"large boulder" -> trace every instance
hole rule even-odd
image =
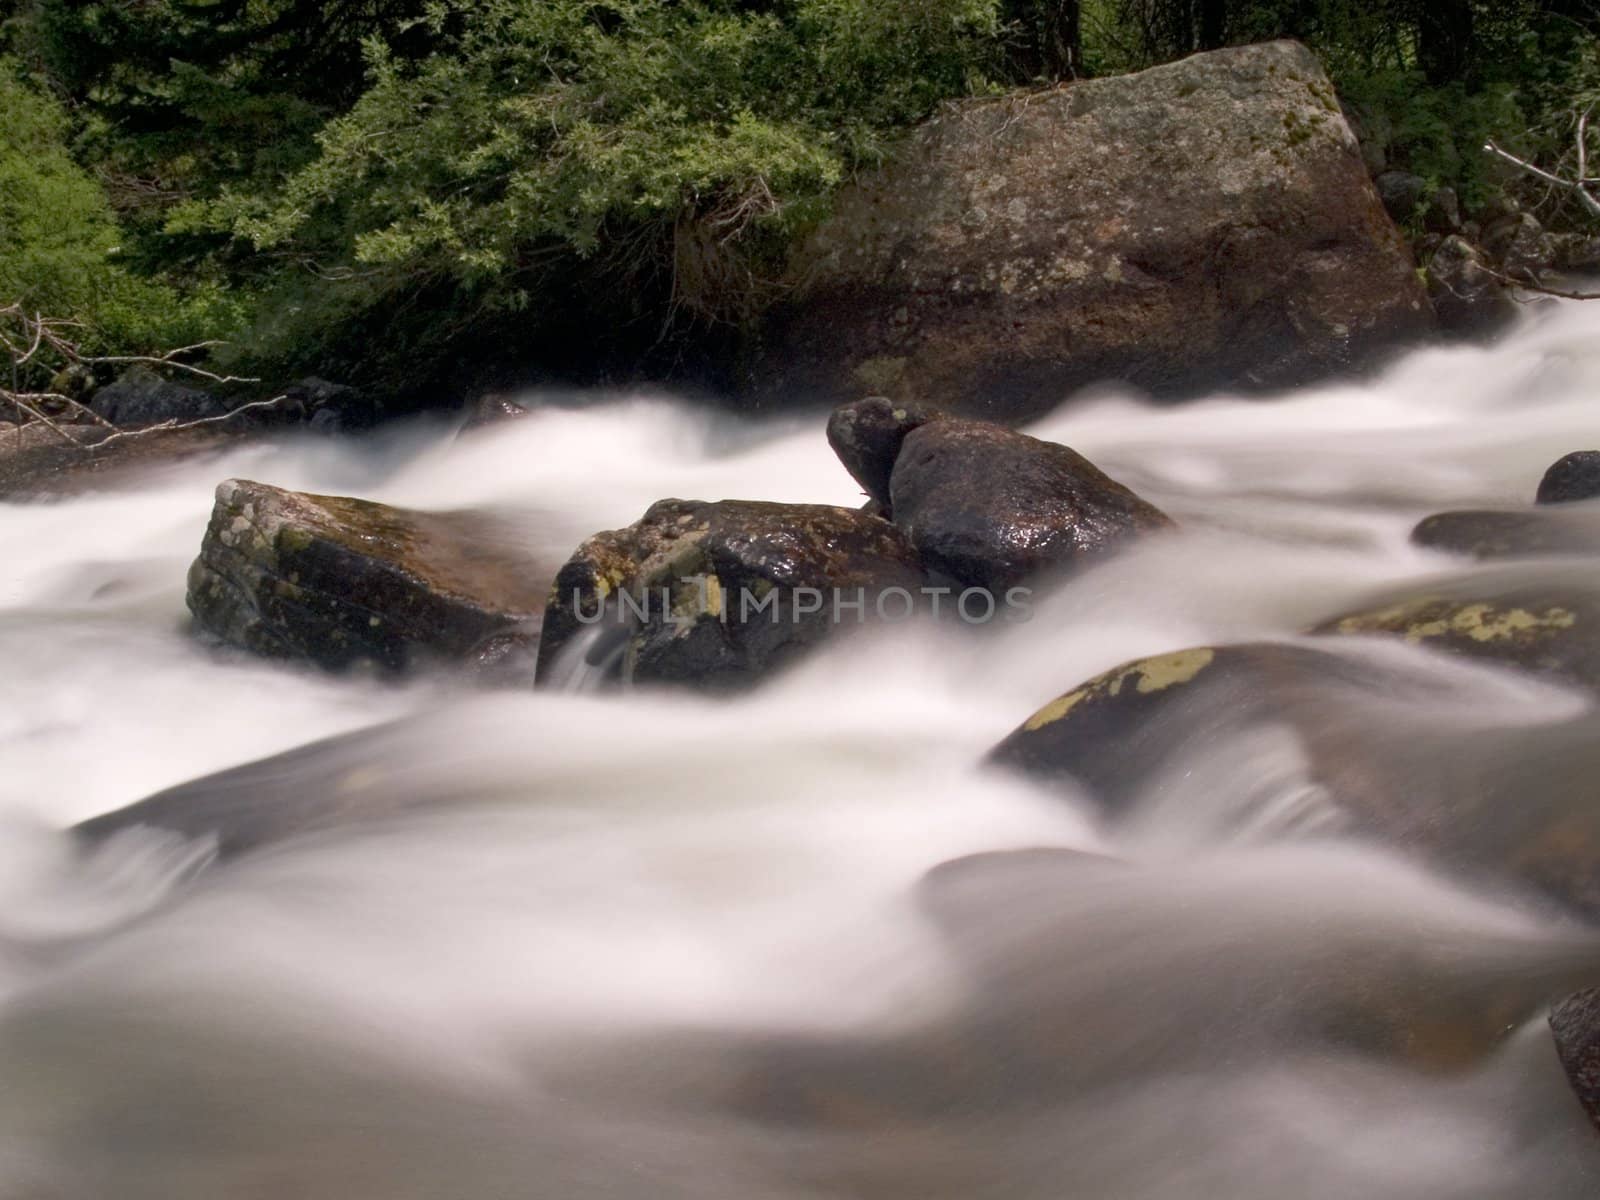
[[[905,530],[925,565],[969,586],[985,588],[998,595],[1042,575],[1078,568],[1122,548],[1140,536],[1172,527],[1170,519],[1071,449],[986,422],[952,418],[925,423],[905,435],[892,471],[889,491],[894,522]]]
[[[635,526],[596,535],[580,547],[558,574],[549,599],[538,663],[539,682],[549,684],[571,663],[567,651],[586,627],[602,631],[602,670],[639,683],[692,683],[709,687],[744,685],[782,665],[835,630],[856,626],[879,614],[898,617],[916,602],[925,579],[913,548],[899,528],[876,516],[843,507],[732,500],[705,502],[670,499],[655,503]]]
[[[335,669],[370,663],[385,669],[400,669],[430,661],[467,662],[483,641],[535,623],[543,607],[550,573],[518,548],[515,537],[493,519],[477,514],[426,514],[352,498],[306,495],[241,479],[221,484],[200,553],[188,575],[188,604],[200,628],[228,643],[270,657],[300,660]]]
[[[1432,328],[1431,311],[1403,239],[1382,207],[1330,84],[1313,54],[1297,43],[1275,42],[1208,53],[1145,72],[953,106],[921,127],[893,163],[842,192],[832,217],[795,254],[793,299],[774,316],[756,367],[761,390],[774,396],[813,395],[838,401],[869,391],[1008,420],[1024,419],[1056,406],[1074,387],[1115,378],[1164,394],[1192,393],[1215,385],[1284,385],[1348,368]]]
[[[1600,555],[1600,513],[1587,506],[1579,509],[1479,510],[1450,511],[1425,518],[1413,531],[1410,539],[1418,545],[1482,559],[1579,555]]]

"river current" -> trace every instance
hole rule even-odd
[[[1451,1071],[1312,1036],[1298,1016],[1349,984],[1352,963],[1389,961],[1423,945],[1440,977],[1509,970],[1588,942],[1556,917],[1401,855],[1273,815],[1295,796],[1299,758],[1290,733],[1252,728],[1196,766],[1188,801],[1112,829],[1089,799],[984,768],[985,752],[1050,698],[1127,659],[1191,646],[1286,639],[1387,589],[1461,567],[1406,540],[1419,517],[1447,508],[1525,504],[1553,459],[1600,442],[1600,305],[1541,308],[1495,347],[1422,349],[1371,381],[1165,408],[1109,389],[1076,397],[1028,431],[1070,445],[1173,516],[1182,526],[1037,598],[1025,624],[902,624],[844,640],[741,698],[473,690],[459,680],[336,678],[223,653],[189,635],[182,591],[219,482],[231,477],[434,510],[494,509],[554,568],[589,533],[630,523],[659,497],[861,503],[814,417],[743,421],[660,395],[549,396],[528,418],[471,433],[425,424],[355,444],[293,439],[179,464],[133,484],[47,503],[0,505],[0,1196],[8,1200],[967,1200],[1581,1197],[1600,1185],[1600,1145],[1567,1084],[1541,1016]],[[297,784],[333,796],[352,771],[425,804],[216,864],[207,844],[136,830],[82,853],[63,830],[156,790],[334,735],[364,732]],[[1429,718],[1514,726],[1570,719],[1586,702],[1556,688],[1391,647],[1447,681]],[[957,874],[927,872],[962,856],[1037,847],[1071,850]],[[1047,1012],[1050,1036],[973,1039],[971,1030],[1032,1028],[1018,1011]]]

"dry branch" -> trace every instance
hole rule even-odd
[[[1600,219],[1600,201],[1588,189],[1585,182],[1584,171],[1587,157],[1584,142],[1587,130],[1587,113],[1579,126],[1580,169],[1576,179],[1567,179],[1546,170],[1503,149],[1492,141],[1486,143],[1483,149],[1535,177],[1572,193],[1586,212],[1592,217]]]
[[[23,444],[23,427],[36,422],[70,445],[87,452],[129,438],[223,423],[247,412],[274,407],[288,399],[285,395],[248,403],[223,414],[187,421],[171,420],[136,430],[120,429],[73,396],[58,391],[26,390],[20,383],[24,370],[47,350],[64,368],[139,364],[179,371],[220,385],[260,382],[254,378],[219,374],[182,360],[222,343],[203,342],[152,355],[89,355],[68,332],[83,328],[82,322],[27,311],[20,303],[0,305],[0,345],[11,359],[11,387],[0,387],[0,402],[17,415],[16,440],[19,450]],[[70,430],[93,425],[94,433],[77,436]]]

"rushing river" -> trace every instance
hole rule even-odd
[[[1270,813],[1296,786],[1294,745],[1258,729],[1206,760],[1201,798],[1111,830],[1081,800],[982,768],[984,753],[1039,705],[1121,660],[1187,646],[1281,638],[1448,564],[1406,542],[1417,518],[1448,507],[1525,503],[1551,460],[1600,441],[1600,305],[1546,309],[1498,347],[1423,350],[1371,383],[1161,408],[1114,392],[1079,397],[1030,431],[1069,444],[1174,516],[1182,527],[1036,601],[1031,622],[1003,627],[900,625],[839,644],[741,699],[472,691],[458,681],[333,678],[219,653],[188,636],[182,589],[219,481],[230,476],[429,509],[490,508],[522,524],[528,547],[555,565],[588,533],[629,523],[661,496],[860,503],[815,419],[744,423],[659,396],[587,397],[484,432],[402,429],[365,446],[297,439],[178,466],[127,489],[0,509],[0,1190],[3,1200],[842,1200],[1593,1197],[1600,1150],[1538,1017],[1472,1062],[1447,1071],[1309,1036],[1295,1016],[1348,984],[1352,963],[1400,961],[1423,945],[1439,974],[1510,971],[1589,943],[1545,915],[1376,847],[1342,843]],[[62,829],[164,787],[327,737],[366,729],[298,782],[312,800],[354,774],[431,803],[217,865],[203,843],[131,832],[81,856]],[[1517,725],[1569,719],[1583,702],[1557,689],[1395,648],[1449,679],[1434,717]],[[1128,867],[1050,855],[930,891],[928,870],[964,855],[1033,846],[1126,858]],[[1049,1013],[1050,1039],[1012,1038],[1006,1060],[960,1051],[962,1028],[1011,1029],[1011,1004]]]

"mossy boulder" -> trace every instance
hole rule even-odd
[[[432,661],[466,663],[487,638],[536,625],[547,594],[549,571],[519,546],[515,531],[480,513],[428,514],[352,498],[308,495],[240,479],[221,484],[199,556],[188,573],[188,604],[199,628],[230,644],[269,657],[305,661],[336,670],[367,663],[393,671]]]
[[[920,128],[892,163],[844,189],[830,218],[793,255],[791,300],[774,313],[751,377],[761,396],[808,395],[843,401],[866,391],[1009,422],[1055,408],[1076,387],[1104,379],[1125,380],[1159,394],[1191,394],[1220,385],[1278,387],[1358,366],[1433,327],[1432,311],[1403,238],[1381,204],[1330,82],[1314,55],[1300,44],[1281,41],[1217,51],[1139,73],[954,104]]]
[[[986,422],[951,418],[924,423],[904,436],[890,479],[890,506],[895,523],[904,529],[925,565],[969,586],[984,588],[998,594],[1045,575],[1078,569],[1125,547],[1144,535],[1171,529],[1172,520],[1071,449]]]
[[[877,516],[838,507],[731,500],[708,502],[671,499],[657,502],[635,526],[599,534],[582,545],[561,569],[549,598],[538,669],[541,684],[553,681],[564,654],[586,625],[607,630],[609,670],[638,683],[689,683],[709,687],[746,685],[836,632],[855,627],[878,615],[878,601],[893,589],[914,604],[925,579],[913,548],[898,528]],[[896,616],[906,608],[896,595]]]

